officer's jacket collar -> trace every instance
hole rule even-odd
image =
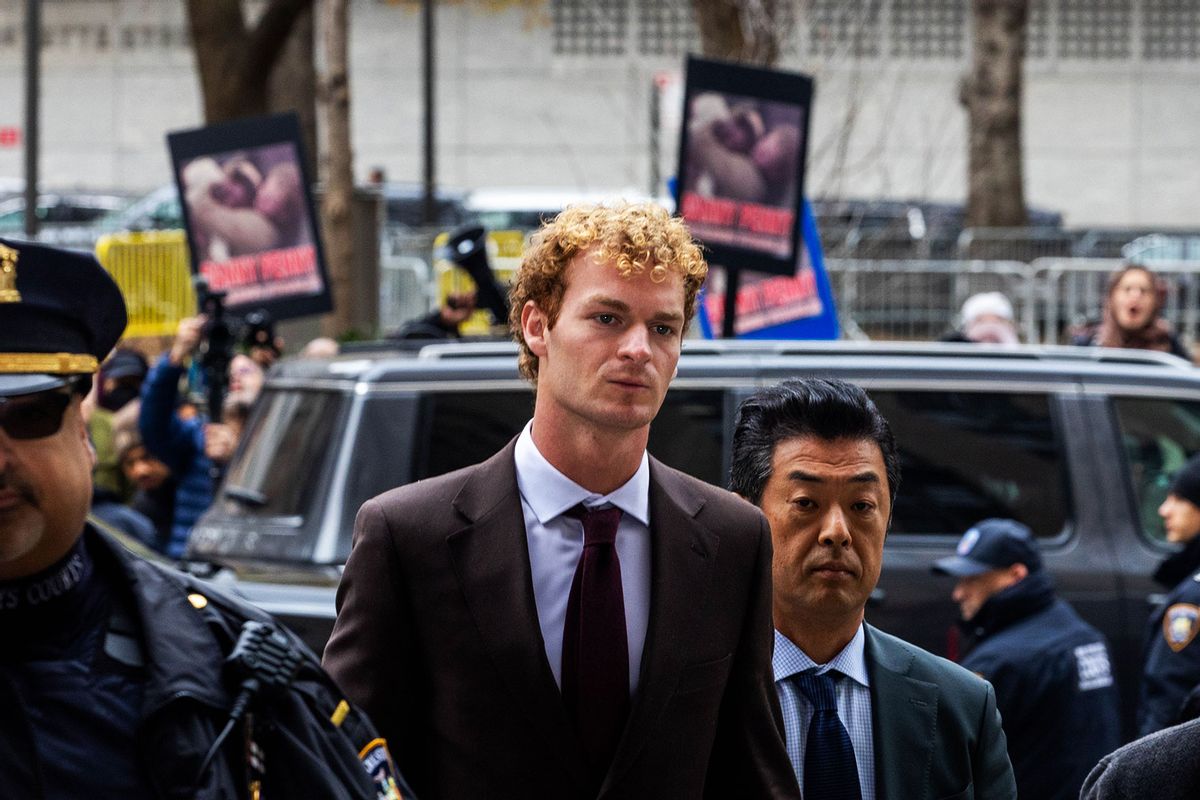
[[[1157,583],[1169,589],[1174,587],[1200,570],[1200,535],[1192,539],[1179,551],[1167,557],[1160,565],[1154,573],[1154,578]]]
[[[1055,600],[1054,584],[1048,572],[1043,568],[1029,574],[1022,580],[990,597],[971,620],[962,623],[963,628],[974,641],[986,638],[1050,606]]]
[[[155,565],[126,551],[120,544],[88,525],[84,535],[93,536],[100,545],[98,552],[112,557],[116,569],[122,574],[136,601],[138,620],[143,638],[148,675],[143,702],[143,719],[182,695],[210,706],[226,711],[232,701],[224,687],[221,676],[224,655],[205,615],[203,601],[189,602],[189,596],[196,588],[186,576]],[[208,595],[206,588],[201,597]]]

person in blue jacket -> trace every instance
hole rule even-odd
[[[183,416],[179,412],[179,383],[187,370],[193,352],[199,343],[206,318],[201,315],[181,320],[171,348],[152,368],[143,384],[138,428],[146,450],[167,465],[176,479],[174,514],[171,535],[165,551],[170,558],[180,558],[184,553],[193,525],[212,503],[215,489],[213,447],[216,441],[228,438],[224,429],[218,430],[202,415]]]
[[[993,683],[1021,799],[1028,800],[1076,798],[1091,767],[1121,744],[1119,698],[1107,643],[1101,633],[1084,621],[1069,604],[1057,597],[1051,576],[1043,567],[1036,540],[1027,526],[1010,519],[986,519],[966,531],[953,555],[936,561],[933,572],[959,578],[951,596],[959,604],[966,652],[960,664]]]
[[[1183,545],[1182,549],[1165,559],[1154,574],[1155,581],[1170,590],[1165,601],[1152,612],[1148,626],[1138,720],[1139,735],[1144,736],[1180,722],[1195,713],[1184,714],[1184,705],[1189,693],[1200,684],[1200,646],[1195,640],[1200,628],[1200,511],[1200,454],[1191,458],[1174,476],[1166,499],[1158,509],[1169,542]]]

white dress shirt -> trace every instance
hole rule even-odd
[[[638,687],[641,661],[649,615],[651,553],[649,523],[649,464],[645,452],[637,470],[628,482],[606,496],[591,492],[575,483],[550,464],[538,450],[532,439],[530,421],[519,436],[515,448],[515,468],[525,523],[534,594],[539,622],[550,667],[560,688],[563,633],[569,596],[575,572],[583,550],[583,533],[581,520],[562,516],[564,512],[581,503],[590,508],[608,504],[619,508],[623,511],[615,542],[620,565],[628,644],[630,690],[631,698]]]
[[[818,665],[793,642],[776,629],[773,662],[775,684],[784,718],[786,748],[799,784],[803,788],[803,773],[806,737],[813,712],[811,704],[790,678],[795,674],[815,668],[818,674],[834,669],[848,677],[835,681],[835,696],[838,717],[847,731],[854,751],[860,784],[862,800],[875,800],[875,773],[870,691],[865,655],[865,632],[861,622],[856,634],[843,650],[826,664]]]

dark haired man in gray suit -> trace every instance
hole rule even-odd
[[[861,388],[839,380],[790,381],[760,391],[741,405],[735,427],[730,488],[760,506],[768,518],[774,542],[774,672],[784,718],[787,749],[805,796],[834,800],[967,798],[1009,800],[1017,793],[992,686],[963,669],[864,623],[864,609],[880,575],[884,542],[900,477],[899,454],[888,424]]]
[[[511,324],[521,347],[520,366],[537,387],[533,420],[516,440],[482,464],[385,493],[362,506],[338,598],[339,614],[324,660],[345,691],[371,714],[421,798],[602,798],[798,797],[783,747],[770,669],[770,533],[761,514],[738,498],[670,469],[646,454],[649,429],[676,369],[683,334],[707,266],[681,222],[653,205],[569,208],[534,237],[512,290]]]

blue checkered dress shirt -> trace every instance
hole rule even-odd
[[[865,658],[865,633],[861,623],[852,641],[827,664],[818,665],[785,636],[776,629],[773,662],[775,685],[783,713],[786,747],[799,785],[803,788],[803,770],[805,751],[805,741],[812,715],[812,706],[789,678],[798,673],[815,668],[818,674],[834,669],[848,677],[837,681],[835,691],[838,716],[848,733],[854,750],[863,800],[875,800],[875,771],[869,684]]]

